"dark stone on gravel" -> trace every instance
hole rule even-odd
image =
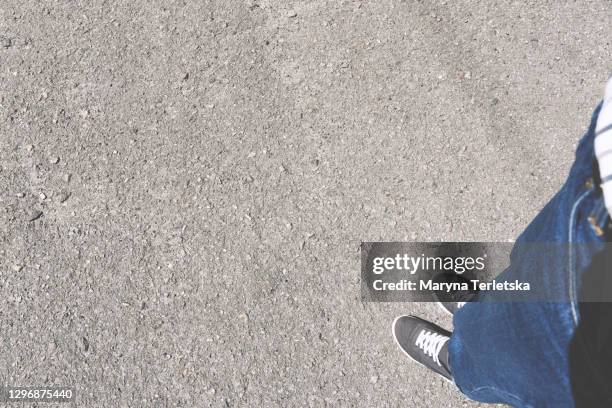
[[[30,222],[34,221],[42,217],[43,213],[43,212],[39,210],[35,210],[31,212],[29,219]]]

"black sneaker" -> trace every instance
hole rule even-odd
[[[452,377],[448,361],[448,343],[451,333],[432,323],[422,319],[412,316],[400,316],[394,320],[392,330],[395,341],[402,351],[409,357],[416,362],[432,370],[442,376],[447,380],[452,382]]]
[[[460,290],[451,292],[441,291],[437,291],[433,292],[433,297],[444,311],[452,315],[467,303],[473,300],[476,296],[478,292],[473,290]],[[469,280],[461,275],[442,273],[437,275],[433,279],[433,281],[439,283],[445,282],[454,284],[459,283],[466,284],[470,289],[472,286]]]
[[[446,312],[451,315],[454,315],[460,308],[464,306],[467,302],[437,302],[438,305]]]

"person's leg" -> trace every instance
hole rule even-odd
[[[577,284],[580,273],[587,267],[594,254],[604,243],[600,224],[603,198],[593,178],[593,137],[598,108],[594,114],[590,128],[578,147],[576,159],[567,182],[560,191],[532,222],[516,242],[510,266],[498,279],[536,281],[542,282],[556,299],[566,299],[561,302],[497,302],[498,293],[483,293],[478,296],[478,302],[467,304],[454,315],[454,331],[449,341],[449,363],[455,383],[470,398],[485,402],[500,402],[522,407],[573,406],[568,365],[568,351],[572,334],[578,321],[577,296]],[[556,248],[565,254],[545,253],[531,253],[526,256],[530,243],[559,243]],[[589,242],[593,245],[580,245],[576,251],[569,244]]]
[[[600,107],[595,110],[589,130],[578,146],[575,161],[565,185],[536,217],[516,241],[510,259],[510,265],[496,280],[531,282],[537,288],[535,296],[539,301],[518,301],[502,292],[480,292],[477,297],[477,302],[469,303],[457,310],[454,316],[455,331],[451,334],[436,326],[423,324],[421,318],[403,317],[394,321],[394,337],[403,351],[422,364],[443,375],[440,366],[447,369],[459,389],[469,397],[482,402],[507,403],[517,407],[556,407],[573,406],[568,365],[568,351],[571,338],[578,321],[577,287],[581,275],[604,245],[602,230],[608,217],[594,169],[594,130]]]

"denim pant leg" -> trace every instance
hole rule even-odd
[[[496,302],[496,292],[484,292],[479,295],[479,302],[467,304],[454,315],[454,331],[449,343],[450,363],[455,382],[462,392],[472,399],[484,402],[505,403],[518,407],[573,407],[568,364],[569,343],[578,320],[576,296],[580,273],[588,266],[595,252],[603,247],[603,239],[599,237],[588,219],[597,208],[603,209],[601,196],[592,182],[594,153],[593,149],[594,129],[600,106],[595,111],[588,131],[579,144],[569,177],[562,188],[535,218],[517,240],[514,247],[528,243],[590,243],[581,252],[544,260],[525,257],[511,257],[510,266],[499,276],[501,280],[530,280],[536,272],[537,278],[547,283],[546,287],[555,292],[560,302]]]

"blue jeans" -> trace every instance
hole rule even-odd
[[[533,220],[515,243],[509,266],[498,279],[514,280],[535,279],[546,282],[548,289],[566,301],[554,302],[496,302],[496,293],[486,292],[479,295],[478,302],[467,304],[454,315],[454,331],[449,344],[449,360],[455,383],[469,398],[483,402],[504,403],[517,407],[574,407],[570,384],[568,356],[569,344],[579,319],[577,297],[581,273],[588,267],[595,253],[603,248],[605,241],[600,235],[608,216],[597,186],[593,186],[594,130],[600,105],[594,112],[589,129],[577,147],[576,158],[567,180],[561,189]],[[513,256],[517,246],[536,242],[570,244],[589,243],[563,256],[555,256],[540,253],[532,256]]]

